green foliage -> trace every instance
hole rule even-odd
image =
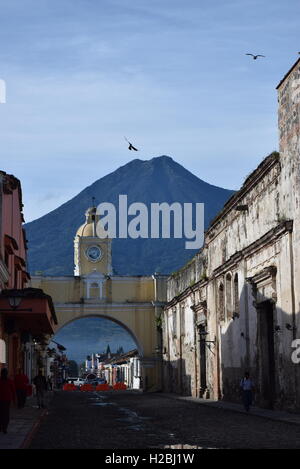
[[[79,370],[78,364],[73,360],[69,360],[68,363],[68,372],[69,376],[75,377],[78,376]]]

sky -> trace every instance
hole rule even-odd
[[[95,353],[105,353],[109,344],[112,354],[116,352],[118,348],[123,347],[124,352],[137,348],[136,343],[125,329],[114,322],[104,318],[91,317],[87,318],[82,318],[68,324],[58,331],[52,339],[66,348],[66,355],[69,360],[74,360],[79,364],[83,363],[88,355]],[[50,343],[50,347],[56,345]]]
[[[298,0],[267,0],[103,0],[0,0],[0,79],[5,80],[7,89],[6,104],[0,104],[0,169],[18,177],[22,182],[25,219],[29,222],[54,209],[100,178],[137,157],[144,160],[167,154],[206,182],[230,189],[238,189],[246,177],[266,155],[278,148],[276,86],[299,56],[300,5]],[[124,135],[138,148],[140,152],[129,152]],[[254,61],[248,52],[267,56]]]

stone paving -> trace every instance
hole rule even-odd
[[[25,447],[30,436],[47,412],[47,409],[38,409],[35,396],[27,399],[25,409],[18,409],[12,406],[10,413],[10,421],[7,434],[0,433],[0,449],[19,449]],[[46,400],[46,406],[49,404],[53,393],[48,393]]]
[[[35,433],[29,447],[33,449],[88,448],[122,449],[159,448],[300,448],[299,426],[297,424],[280,421],[223,408],[217,408],[182,399],[175,400],[166,395],[158,393],[151,394],[126,391],[113,391],[105,393],[56,392],[46,416]]]

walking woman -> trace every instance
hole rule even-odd
[[[253,396],[254,384],[248,372],[246,372],[243,379],[241,380],[240,385],[242,392],[243,398],[243,402],[246,412],[249,412],[252,404]]]
[[[1,370],[0,385],[0,431],[6,434],[9,422],[10,414],[10,408],[11,402],[16,403],[16,395],[15,391],[14,382],[8,378],[8,371],[5,367]]]

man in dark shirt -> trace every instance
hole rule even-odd
[[[33,383],[35,386],[38,406],[39,408],[43,408],[45,407],[44,402],[44,398],[45,392],[47,388],[47,382],[45,376],[43,376],[42,371],[43,370],[39,370],[39,372],[37,376],[33,379]]]

